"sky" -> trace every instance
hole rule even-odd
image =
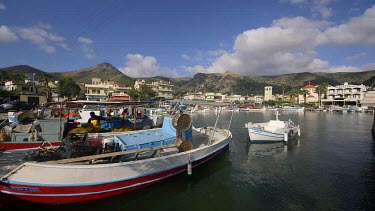
[[[28,65],[47,72],[66,72],[90,67],[103,62],[108,62],[127,75],[133,77],[148,77],[157,76],[174,77],[193,76],[197,73],[221,73],[232,71],[243,76],[265,76],[304,72],[357,72],[375,69],[375,0],[79,0],[35,0],[31,1],[19,0],[0,0],[0,68],[18,65]]]

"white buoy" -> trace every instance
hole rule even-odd
[[[288,140],[288,133],[284,133],[284,141],[287,142]]]
[[[192,165],[190,161],[189,162],[187,165],[187,171],[188,175],[191,175],[192,173]]]

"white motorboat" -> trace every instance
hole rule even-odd
[[[290,119],[287,121],[282,121],[278,119],[278,111],[276,111],[276,120],[270,120],[269,122],[261,123],[254,123],[250,122],[244,125],[248,129],[250,140],[253,142],[271,142],[284,141],[286,142],[295,137],[300,135],[300,129],[299,125],[294,124]]]

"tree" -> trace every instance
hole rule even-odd
[[[156,96],[157,95],[156,91],[155,91],[150,88],[146,86],[141,86],[139,92],[139,99],[141,100],[145,100],[150,99]]]
[[[67,97],[69,101],[80,93],[81,89],[77,83],[71,78],[67,77],[64,77],[59,81],[58,86],[58,91],[59,95],[63,97]]]
[[[52,78],[52,76],[46,73],[42,73],[41,76],[42,77],[42,81],[46,82],[45,83],[45,93],[47,100],[47,102],[50,102],[52,94],[52,89],[53,88],[49,87],[49,82]]]
[[[287,84],[282,83],[280,86],[282,93],[282,100],[284,100],[285,91],[287,86],[285,85]]]
[[[139,94],[138,89],[137,91],[134,87],[130,87],[132,88],[128,90],[127,93],[130,97],[131,100],[138,100],[139,98]]]
[[[321,95],[324,94],[325,94],[326,97],[326,95],[328,86],[329,86],[327,82],[324,82],[316,88],[316,92],[318,93],[318,97],[319,107],[321,107]]]
[[[301,90],[297,89],[295,89],[295,88],[291,90],[286,94],[290,96],[290,103],[293,103],[294,101],[294,99],[297,95],[297,98]]]
[[[303,95],[304,98],[304,102],[306,105],[307,101],[307,95],[309,95],[310,94],[308,90],[300,90],[300,94]]]

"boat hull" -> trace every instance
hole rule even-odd
[[[180,173],[187,171],[189,163],[194,167],[204,163],[214,157],[227,148],[232,136],[229,131],[226,131],[227,136],[222,135],[220,141],[216,141],[212,145],[199,147],[190,151],[159,157],[134,161],[117,163],[85,165],[38,163],[25,163],[3,178],[0,184],[0,191],[4,193],[26,201],[45,204],[61,204],[94,200],[121,194],[145,187],[163,180]]]
[[[36,141],[34,142],[1,142],[0,145],[0,149],[3,151],[11,151],[26,150],[30,150],[38,148],[44,142],[42,141]],[[48,144],[46,144],[46,147],[50,147],[51,146],[56,147],[60,145],[61,143],[61,141],[56,141],[54,142],[48,142]]]
[[[284,141],[286,142],[298,136],[300,136],[300,128],[299,126],[295,126],[292,122],[286,122],[275,120],[277,121],[271,121],[267,123],[258,123],[254,124],[250,122],[249,123],[245,125],[248,130],[249,137],[252,142],[266,143],[269,142],[279,142]],[[279,126],[275,126],[275,125],[275,124]]]
[[[284,141],[284,133],[271,132],[269,131],[263,130],[259,128],[250,128],[248,129],[250,140],[253,142],[277,142]]]

